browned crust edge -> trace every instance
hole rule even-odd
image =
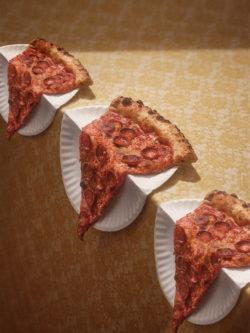
[[[236,194],[229,194],[224,191],[213,190],[206,195],[203,202],[204,203],[213,207],[221,211],[223,211],[233,218],[237,224],[241,226],[244,225],[250,225],[250,204],[238,198]]]
[[[169,144],[172,149],[173,153],[173,161],[175,165],[189,164],[197,161],[197,157],[191,145],[179,128],[167,120],[156,111],[151,109],[150,107],[144,106],[143,102],[139,100],[135,101],[130,98],[121,96],[113,100],[109,108],[110,111],[115,112],[121,115],[129,118],[141,126],[142,129],[146,132],[155,131],[159,136],[162,143]]]
[[[29,46],[39,51],[44,53],[50,57],[56,63],[63,62],[66,68],[75,74],[75,81],[77,87],[81,85],[85,86],[89,86],[93,84],[93,82],[87,70],[83,66],[78,59],[77,59],[72,55],[62,48],[41,38],[36,38],[31,41]]]

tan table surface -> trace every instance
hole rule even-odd
[[[228,0],[204,1],[142,1],[107,1],[103,0],[83,1],[34,1],[15,0],[0,2],[0,45],[27,43],[37,36],[45,38],[65,48],[81,60],[92,76],[95,85],[81,90],[74,98],[58,111],[52,125],[40,135],[27,137],[16,134],[9,143],[5,140],[6,123],[0,118],[0,333],[15,333],[142,332],[170,332],[172,310],[160,288],[155,267],[154,250],[154,221],[158,204],[172,199],[201,198],[209,191],[215,188],[237,193],[241,198],[249,201],[249,59],[249,2]],[[60,127],[64,110],[81,105],[109,104],[112,99],[121,95],[140,99],[176,124],[190,140],[199,158],[198,162],[192,166],[180,168],[172,178],[149,196],[139,217],[127,228],[119,232],[107,233],[91,229],[87,232],[84,243],[78,239],[76,233],[77,216],[66,196],[61,175],[59,148]],[[194,325],[186,321],[179,332],[197,332],[225,333],[250,331],[250,285],[242,291],[236,305],[229,315],[216,324],[204,326]]]

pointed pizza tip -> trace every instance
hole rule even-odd
[[[172,319],[172,321],[171,325],[173,333],[177,333],[180,325],[181,325],[182,321],[181,321],[177,319]]]
[[[84,241],[84,237],[85,233],[87,230],[88,229],[84,229],[82,226],[78,225],[77,230],[77,234],[81,241]]]
[[[9,142],[11,138],[11,137],[13,133],[12,133],[8,131],[6,133],[6,138]]]

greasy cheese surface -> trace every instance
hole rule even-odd
[[[80,60],[88,70],[94,82],[91,88],[84,88],[58,112],[52,125],[42,134],[34,137],[14,136],[10,143],[5,140],[6,123],[0,118],[0,259],[1,309],[0,332],[28,333],[129,332],[133,333],[170,332],[172,310],[160,288],[155,268],[154,253],[154,222],[157,204],[173,199],[192,198],[203,198],[207,192],[216,188],[237,193],[240,198],[249,201],[249,104],[249,38],[247,24],[249,2],[244,0],[186,1],[144,0],[132,1],[100,0],[71,2],[64,0],[27,2],[23,0],[0,1],[0,45],[28,43],[34,38],[41,37],[63,47]],[[171,179],[148,198],[140,215],[129,227],[119,232],[105,233],[92,229],[87,232],[85,243],[80,242],[76,234],[77,216],[68,199],[62,182],[59,153],[59,138],[63,110],[81,105],[108,104],[119,95],[140,99],[179,127],[191,143],[199,159],[193,166],[180,168]],[[185,322],[179,332],[192,333],[245,332],[249,323],[250,301],[250,287],[243,290],[236,306],[228,316],[214,325],[198,326]]]

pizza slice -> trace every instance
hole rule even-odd
[[[126,98],[120,97],[111,103],[110,107],[106,113],[83,128],[80,140],[80,157],[82,168],[82,184],[86,188],[86,184],[83,180],[88,172],[89,165],[98,179],[98,184],[94,181],[91,190],[94,195],[90,194],[88,185],[88,191],[82,190],[82,195],[80,212],[78,233],[81,239],[84,233],[88,228],[92,224],[100,217],[103,211],[117,190],[123,183],[127,174],[153,174],[167,170],[176,165],[187,163],[195,162],[197,158],[191,146],[180,131],[174,125],[167,121],[155,111],[154,112],[149,108],[144,106],[141,101],[135,102],[130,98]],[[140,119],[147,117],[151,125],[146,128],[141,121],[136,121],[136,115],[140,113]],[[114,182],[115,186],[110,187],[106,186],[107,182],[107,174]],[[89,206],[85,200],[89,195],[94,198]],[[100,183],[104,185],[98,190]],[[183,150],[176,154],[177,149]],[[88,213],[85,211],[88,206]],[[176,137],[175,141],[172,136]],[[88,165],[87,170],[84,168]]]
[[[81,199],[80,212],[77,232],[79,237],[83,239],[84,234],[88,229],[101,215],[103,211],[114,195],[123,183],[126,176],[125,172],[114,167],[114,155],[112,154],[112,150],[100,133],[95,123],[82,129],[79,141],[80,145],[81,179]]]
[[[177,221],[174,234],[174,247],[176,270],[175,274],[176,288],[172,326],[174,331],[177,332],[178,327],[187,316],[193,312],[202,297],[206,292],[215,279],[222,267],[239,267],[250,266],[250,206],[235,195],[230,195],[222,191],[211,191],[205,198],[199,207],[189,214]]]
[[[82,85],[88,86],[93,83],[87,71],[78,60],[63,49],[43,39],[34,39],[29,45],[26,50],[9,61],[8,72],[9,98],[9,114],[7,128],[7,138],[9,139],[13,134],[17,130],[22,126],[25,120],[37,104],[44,93],[49,94],[56,94],[68,92]]]

